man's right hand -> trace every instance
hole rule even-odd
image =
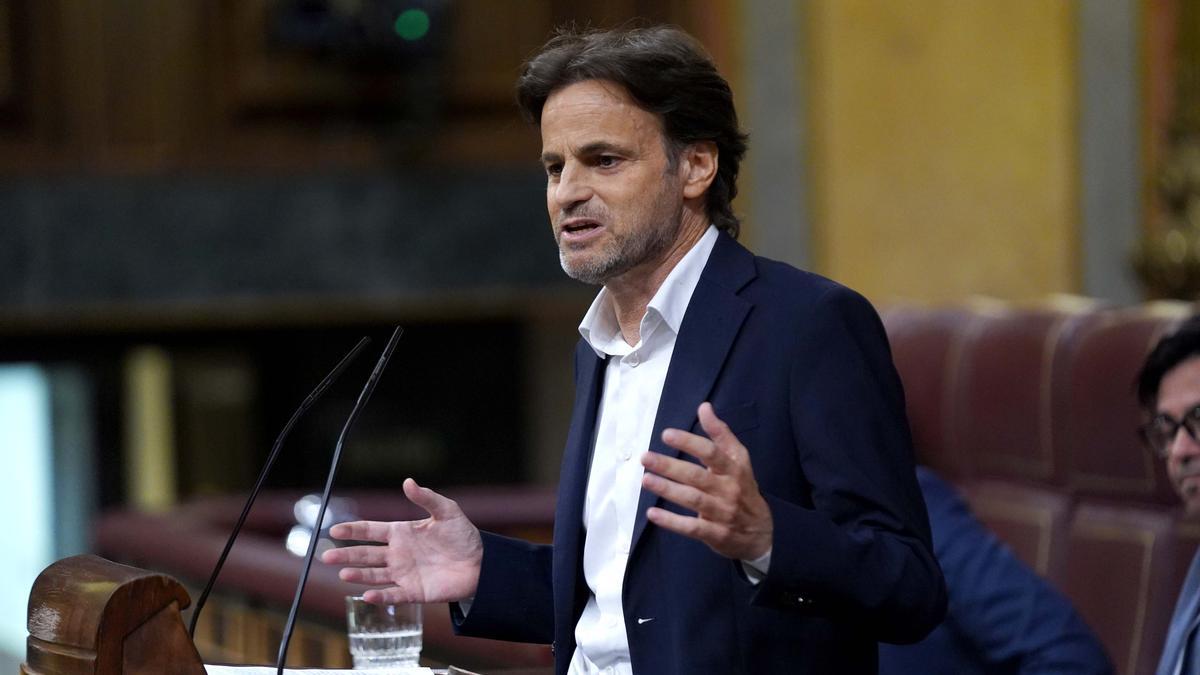
[[[429,513],[430,517],[422,520],[393,522],[361,521],[339,524],[332,527],[330,535],[337,539],[378,542],[386,545],[361,545],[328,550],[321,556],[324,563],[344,566],[339,573],[341,580],[385,587],[367,591],[364,596],[368,602],[389,603],[411,602],[416,603],[449,602],[464,600],[474,596],[479,579],[483,548],[479,532],[454,501],[418,485],[410,478],[403,483],[404,494],[415,504]]]

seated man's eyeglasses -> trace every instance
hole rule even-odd
[[[1188,411],[1182,420],[1177,420],[1168,414],[1160,413],[1147,423],[1139,427],[1139,432],[1146,445],[1155,455],[1164,460],[1169,457],[1171,446],[1180,428],[1184,428],[1193,441],[1200,443],[1200,404]]]

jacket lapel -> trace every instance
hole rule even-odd
[[[560,636],[573,636],[576,590],[581,572],[582,540],[582,513],[595,436],[596,421],[606,361],[598,357],[585,341],[581,340],[576,349],[576,396],[560,474],[554,529],[554,578],[553,582],[557,624],[565,622],[567,633],[561,633],[562,626],[555,632]]]
[[[1158,671],[1159,675],[1174,675],[1190,639],[1192,632],[1196,630],[1200,605],[1200,595],[1196,592],[1200,582],[1200,551],[1198,551],[1191,563],[1188,575],[1179,596],[1176,609],[1169,629]]]
[[[690,429],[697,423],[697,407],[708,398],[738,333],[753,304],[736,295],[756,275],[752,253],[722,232],[713,250],[690,300],[681,325],[662,392],[648,450],[674,457],[680,455],[679,451],[664,444],[661,440],[662,431],[667,428]],[[647,524],[646,510],[660,499],[656,495],[643,489],[640,495],[631,542],[631,554],[635,551]]]

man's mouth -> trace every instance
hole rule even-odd
[[[565,221],[560,224],[560,229],[561,237],[564,241],[571,242],[577,242],[585,240],[596,233],[603,229],[603,225],[595,220],[584,218],[574,218]]]
[[[1200,493],[1200,473],[1193,471],[1181,476],[1177,480],[1178,490],[1187,498],[1196,498]]]

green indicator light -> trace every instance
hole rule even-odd
[[[394,25],[394,29],[397,35],[406,41],[413,41],[421,39],[428,33],[430,26],[430,17],[423,9],[409,9],[401,13],[397,18]]]

